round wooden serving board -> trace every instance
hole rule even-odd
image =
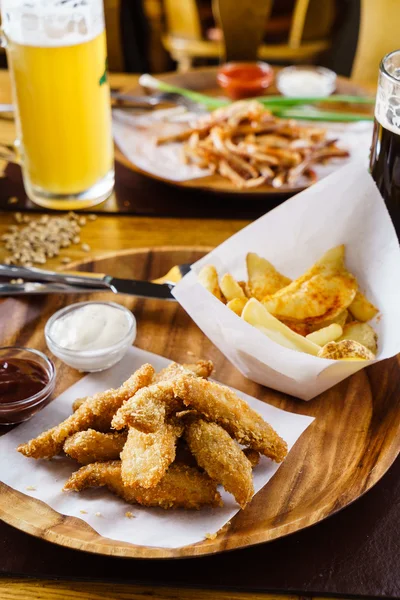
[[[217,174],[208,175],[204,177],[185,181],[172,181],[142,170],[137,166],[130,162],[116,145],[115,150],[115,157],[118,162],[131,169],[152,178],[168,184],[185,188],[225,194],[237,194],[249,197],[256,196],[286,196],[300,192],[304,187],[284,186],[280,188],[274,188],[266,185],[245,190],[236,188],[233,183]],[[174,72],[158,76],[159,79],[173,85],[214,96],[223,97],[224,93],[218,86],[216,78],[218,67],[196,68],[184,73]],[[366,89],[344,77],[338,76],[336,94],[367,96],[371,94]],[[350,105],[350,111],[361,113],[371,114],[372,107]],[[349,106],[341,104],[334,107],[324,105],[326,110],[340,111],[345,112],[349,110]],[[123,92],[136,96],[143,95],[144,91],[142,87],[138,85],[131,90]],[[274,82],[265,94],[276,95],[280,94],[276,87]],[[347,162],[344,160],[337,163],[339,168]],[[314,122],[315,127],[321,126],[318,122]],[[280,68],[274,68],[275,74]]]
[[[334,513],[356,499],[375,484],[389,468],[399,452],[400,432],[400,374],[398,358],[387,360],[363,370],[310,402],[297,400],[255,384],[243,377],[207,339],[177,303],[100,293],[86,296],[32,296],[4,299],[0,306],[3,317],[0,322],[2,343],[34,347],[46,351],[43,328],[50,315],[64,305],[86,299],[111,299],[133,309],[138,322],[137,346],[180,362],[192,361],[200,357],[212,359],[216,367],[215,378],[260,399],[290,411],[315,416],[315,420],[299,440],[272,480],[255,497],[246,510],[238,513],[226,530],[214,539],[177,549],[166,549],[137,546],[103,538],[81,519],[63,516],[41,502],[0,484],[0,518],[23,531],[64,546],[107,555],[141,558],[167,558],[193,556],[214,553],[268,541],[305,528]],[[127,278],[151,279],[165,274],[173,265],[195,261],[205,253],[205,248],[160,248],[128,251],[80,265],[81,270],[101,272]],[[57,395],[79,379],[83,375],[57,361]]]

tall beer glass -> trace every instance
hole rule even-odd
[[[35,204],[54,209],[78,209],[98,204],[110,195],[114,182],[110,97],[107,76],[105,28],[102,0],[1,0],[3,34],[10,68],[16,112],[19,160],[21,164],[27,194]]]
[[[370,167],[371,173],[383,197],[394,225],[399,241],[400,239],[400,50],[396,50],[384,57],[380,64],[377,97],[376,98],[374,129],[370,161]]]

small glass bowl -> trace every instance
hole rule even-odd
[[[51,352],[66,364],[80,371],[91,372],[97,372],[110,368],[122,359],[134,341],[136,336],[136,320],[132,312],[123,306],[113,302],[91,301],[93,302],[81,302],[70,305],[56,312],[52,316],[47,322],[45,328],[45,337],[48,348]],[[76,310],[86,305],[92,305],[90,304],[110,306],[124,313],[127,319],[128,327],[127,333],[116,343],[110,346],[94,350],[85,350],[81,351],[68,349],[61,346],[55,341],[51,334],[51,330],[55,321]]]
[[[236,100],[254,97],[263,94],[271,84],[274,78],[274,73],[272,67],[267,63],[259,61],[260,62],[229,62],[225,64],[218,70],[217,77],[217,81],[220,87],[224,89],[227,94],[231,99]]]
[[[46,406],[50,402],[52,394],[54,390],[56,377],[56,369],[51,359],[41,352],[35,349],[9,346],[0,348],[0,362],[14,358],[35,362],[43,368],[48,378],[48,381],[44,388],[35,394],[19,401],[7,403],[0,403],[0,424],[5,425],[11,425],[23,422],[27,420]]]
[[[316,66],[299,65],[286,67],[280,70],[276,77],[276,85],[278,89],[284,96],[293,97],[325,97],[330,95],[335,91],[337,76],[335,72],[324,67]],[[306,79],[311,73],[318,87],[312,88],[312,82],[305,79],[303,85],[299,91],[298,87],[299,83],[298,78],[303,75]]]

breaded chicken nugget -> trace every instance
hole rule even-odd
[[[177,439],[183,434],[183,424],[177,421],[165,423],[154,433],[143,433],[133,428],[129,428],[128,439],[121,453],[121,474],[124,485],[136,487],[140,486],[147,489],[156,486],[164,476],[170,465],[174,462],[176,454],[176,445]]]
[[[198,378],[184,376],[173,381],[173,386],[176,396],[182,399],[185,405],[196,410],[206,416],[208,420],[218,423],[233,437],[241,444],[248,446],[278,462],[282,461],[287,453],[287,444],[261,416],[231,390],[225,386]]]
[[[133,427],[144,433],[153,433],[162,426],[168,414],[183,408],[183,404],[175,398],[172,385],[173,379],[150,385],[140,390],[119,409],[112,420],[112,427],[117,430],[128,426]]]
[[[103,462],[118,459],[123,449],[127,439],[127,432],[109,433],[101,433],[92,429],[79,432],[71,436],[65,441],[63,449],[66,454],[78,462],[83,465],[96,462]]]
[[[175,362],[171,363],[165,368],[155,375],[155,382],[159,382],[169,380],[177,376],[181,376],[189,372],[198,377],[206,378],[210,376],[214,367],[212,361],[204,360],[200,360],[195,363],[181,364]]]
[[[26,456],[36,458],[51,458],[61,451],[66,438],[79,431],[85,430],[100,422],[106,427],[108,422],[109,428],[113,416],[123,403],[134,395],[139,389],[148,385],[153,380],[154,368],[149,364],[145,364],[139,369],[119,388],[101,392],[89,398],[69,417],[63,422],[35,438],[29,442],[18,447],[18,451]]]
[[[210,477],[222,485],[226,491],[232,493],[240,506],[244,509],[255,493],[252,480],[252,465],[238,445],[223,428],[215,423],[209,423],[202,419],[196,419],[186,425],[184,436],[192,453],[196,459],[199,466],[203,468]]]
[[[199,360],[197,363],[181,365],[177,363],[172,363],[158,373],[155,377],[155,383],[147,388],[141,390],[127,402],[123,405],[112,420],[112,427],[117,430],[126,427],[133,427],[144,433],[150,433],[154,432],[161,427],[168,415],[183,408],[183,404],[176,398],[173,392],[172,383],[174,378],[184,375],[200,377],[207,377],[212,373],[213,365],[212,361]]]
[[[254,468],[259,464],[260,458],[260,454],[256,451],[251,448],[244,448],[243,452],[253,468]]]
[[[221,497],[216,488],[216,482],[212,481],[205,473],[201,473],[198,469],[182,465],[172,465],[158,485],[150,489],[125,487],[122,481],[120,460],[106,463],[94,463],[81,468],[71,476],[64,486],[64,490],[80,491],[89,487],[101,487],[106,486],[110,491],[123,498],[126,502],[139,504],[150,507],[198,509],[204,506],[218,507],[222,505]]]
[[[87,397],[80,397],[82,398],[78,398],[73,402],[72,407],[73,412],[74,412],[89,398]]]

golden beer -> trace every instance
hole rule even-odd
[[[98,203],[110,194],[113,186],[113,150],[109,85],[106,72],[106,45],[104,27],[97,35],[80,43],[68,44],[68,36],[62,44],[46,45],[23,43],[7,37],[7,50],[14,92],[21,160],[27,192],[33,201],[46,207],[67,209],[80,208]]]

